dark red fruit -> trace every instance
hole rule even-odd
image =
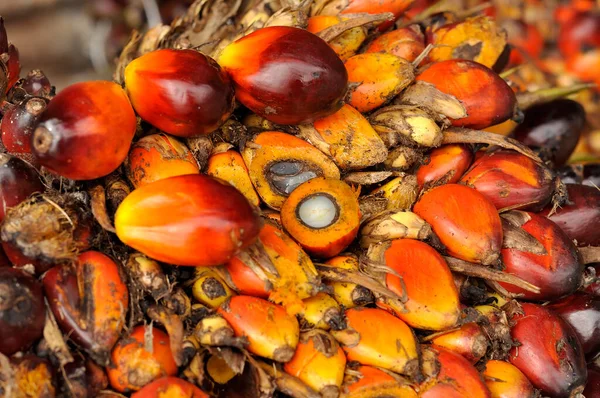
[[[3,267],[0,270],[0,354],[10,355],[27,348],[36,340],[41,337],[45,321],[45,307],[41,286],[32,276],[18,269]]]
[[[560,315],[563,320],[570,324],[579,339],[585,354],[588,356],[592,356],[600,350],[600,297],[583,293],[576,293],[554,303],[550,306],[554,311]]]
[[[600,246],[600,203],[600,191],[595,187],[576,184],[566,184],[569,201],[558,208],[554,214],[550,215],[551,209],[551,205],[544,209],[540,214],[544,215],[557,224],[568,236],[572,240],[576,240],[576,245],[580,247],[592,245],[593,246]]]
[[[516,139],[533,148],[539,149],[544,157],[553,162],[555,167],[559,167],[565,164],[574,150],[585,125],[586,119],[586,114],[582,105],[575,101],[567,99],[559,99],[554,101],[532,106],[525,111],[525,117],[523,123],[518,126],[513,133]]]
[[[53,87],[51,85],[49,80],[46,76],[40,69],[35,69],[30,71],[26,77],[25,77],[21,86],[27,93],[33,96],[46,97],[46,98],[51,96],[53,91]]]
[[[600,369],[594,366],[588,367],[588,381],[585,389],[583,392],[583,396],[587,398],[600,398]]]
[[[0,130],[2,133],[2,142],[8,152],[30,162],[34,162],[31,146],[31,137],[40,117],[46,108],[47,103],[45,99],[36,97],[31,97],[24,100],[7,111],[1,119]]]
[[[41,182],[37,171],[30,165],[24,161],[16,157],[5,154],[0,154],[0,222],[4,219],[7,209],[18,205],[34,193],[44,191],[44,187]]]

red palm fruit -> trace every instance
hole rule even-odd
[[[8,152],[25,160],[31,162],[35,162],[31,147],[31,137],[40,117],[46,108],[47,102],[42,98],[34,97],[30,97],[17,104],[5,112],[1,121],[0,128],[2,135],[2,143]]]
[[[549,307],[553,310],[572,327],[582,346],[584,352],[588,357],[596,355],[600,349],[600,297],[583,293],[575,293],[556,302],[552,303]]]
[[[376,14],[388,12],[394,14],[394,18],[396,19],[401,16],[403,12],[411,6],[414,0],[387,0],[379,1],[375,3],[369,0],[335,0],[328,3],[320,12],[320,14],[327,15],[363,13]],[[393,25],[393,21],[383,23],[379,26],[379,30],[384,31]]]
[[[481,129],[504,122],[513,116],[517,105],[515,93],[500,76],[487,67],[472,61],[453,59],[432,64],[417,76],[416,80],[432,84],[441,92],[454,96],[460,101],[465,108],[468,116],[463,118],[452,120],[452,125]]]
[[[139,187],[158,180],[178,175],[195,174],[199,173],[199,167],[194,157],[188,148],[181,142],[165,134],[153,134],[144,137],[133,144],[125,163],[126,175],[135,188]]]
[[[107,365],[110,351],[119,338],[124,325],[129,303],[129,294],[124,276],[116,263],[104,254],[94,251],[88,251],[79,256],[74,266],[68,265],[54,267],[45,274],[43,280],[44,289],[51,309],[54,314],[61,329],[76,343],[85,349],[95,361],[103,365]]]
[[[352,373],[347,372],[342,389],[342,398],[366,398],[387,397],[410,398],[417,398],[417,394],[410,385],[409,381],[393,373],[374,367],[361,365],[354,369]]]
[[[346,310],[347,328],[342,330],[332,330],[331,333],[341,345],[346,354],[349,361],[356,361],[363,365],[377,366],[398,373],[403,374],[418,380],[420,376],[419,361],[419,352],[416,339],[411,328],[401,320],[383,310],[370,308],[357,307]]]
[[[373,52],[378,53],[382,52],[398,56],[412,63],[425,49],[425,38],[420,28],[417,24],[413,24],[406,27],[393,30],[378,37],[369,44],[364,52],[371,53]]]
[[[342,62],[326,42],[308,31],[293,27],[276,26],[259,29],[228,45],[219,56],[218,62],[231,76],[235,84],[236,98],[255,113],[273,122],[281,124],[299,124],[308,123],[331,114],[341,108],[348,78],[346,70]]]
[[[523,373],[515,366],[507,362],[496,360],[491,360],[486,363],[485,371],[482,374],[491,393],[493,398],[534,398],[538,396],[531,383]]]
[[[431,225],[434,231],[451,255],[464,260],[489,265],[498,261],[503,238],[502,223],[495,207],[485,196],[474,189],[459,184],[446,184],[432,189],[426,192],[415,205],[413,211]]]
[[[561,167],[566,163],[575,149],[586,122],[586,113],[582,105],[575,101],[567,99],[559,99],[552,101],[532,106],[525,111],[525,117],[522,123],[516,127],[513,133],[514,138],[531,147],[540,149],[543,156],[551,161],[555,167]]]
[[[136,117],[125,92],[118,84],[106,81],[90,81],[74,84],[64,89],[50,101],[32,137],[32,149],[40,164],[57,174],[75,180],[89,180],[105,176],[113,171],[125,160],[136,129]]]
[[[589,398],[600,398],[600,369],[594,366],[588,367],[588,381],[586,387],[582,393],[584,397]]]
[[[491,398],[491,395],[482,378],[473,365],[459,354],[442,347],[434,345],[430,346],[424,345],[422,349],[423,371],[428,378],[420,385],[419,389],[420,397],[434,398],[459,397],[469,396],[470,397]]]
[[[467,323],[457,329],[442,333],[431,339],[432,344],[442,347],[461,355],[469,361],[474,364],[480,360],[486,353],[490,343],[482,328],[477,323]]]
[[[390,309],[400,318],[415,328],[431,330],[442,330],[452,327],[457,323],[460,313],[459,296],[451,272],[442,256],[435,250],[425,243],[411,239],[397,239],[382,247],[389,247],[385,251],[385,265],[394,271],[385,275],[386,286],[401,297],[405,296],[406,300],[400,308],[381,299],[378,305]],[[433,283],[436,287],[435,294],[431,294],[429,286]]]
[[[510,54],[509,65],[514,66],[519,65],[525,62],[529,59],[538,60],[544,48],[545,43],[542,35],[536,25],[517,19],[508,19],[501,24],[508,34],[508,40],[512,48]]]
[[[487,197],[499,211],[518,209],[537,211],[541,210],[551,199],[557,183],[557,178],[554,172],[543,164],[539,163],[524,155],[514,151],[501,149],[503,150],[489,151],[479,158],[463,176],[460,181],[466,185],[472,187]]]
[[[19,158],[5,154],[0,154],[0,197],[2,204],[0,207],[0,222],[3,220],[8,209],[18,205],[34,193],[44,191],[44,187],[41,182],[38,172],[29,164]]]
[[[44,299],[41,286],[32,276],[18,269],[6,267],[0,267],[0,353],[9,356],[28,347],[35,341],[41,337],[45,321],[45,310]]]
[[[551,206],[546,207],[540,214],[544,215],[558,225],[567,235],[572,240],[576,241],[577,246],[581,247],[590,245],[595,246],[600,245],[600,228],[597,228],[600,222],[600,191],[595,187],[576,184],[566,184],[569,201],[551,214],[552,210]]]
[[[514,212],[515,214],[522,213],[527,220],[520,228],[535,239],[545,250],[545,254],[536,254],[529,247],[515,248],[502,248],[502,261],[505,266],[505,272],[515,275],[528,282],[540,288],[540,293],[529,292],[510,284],[500,283],[508,292],[523,294],[524,298],[534,300],[552,300],[574,292],[581,284],[584,267],[579,260],[576,247],[564,232],[553,222],[542,216],[531,213]]]
[[[159,398],[163,397],[176,398],[209,398],[209,395],[204,392],[194,385],[180,378],[167,376],[156,380],[144,386],[141,390],[136,392],[131,395],[132,398]]]
[[[568,59],[573,56],[586,52],[587,49],[600,47],[600,14],[593,12],[583,12],[577,14],[570,20],[566,22],[560,27],[560,31],[558,37],[558,47],[564,57]]]
[[[420,187],[427,185],[431,185],[455,183],[459,180],[472,163],[473,157],[473,153],[468,146],[460,144],[449,144],[434,149],[430,152],[425,161],[416,171],[417,181]]]
[[[236,291],[243,295],[249,295],[267,299],[272,289],[270,282],[263,280],[247,265],[238,257],[234,257],[225,265],[226,275],[236,289]]]
[[[259,233],[261,222],[258,214],[243,195],[229,184],[209,176],[197,174],[172,177],[154,182],[138,188],[128,195],[118,208],[115,217],[115,226],[118,237],[126,244],[156,260],[178,265],[199,266],[211,266],[225,263],[237,253],[252,244]]]
[[[106,368],[110,384],[113,389],[120,392],[130,392],[139,390],[156,379],[167,376],[174,376],[177,372],[177,367],[170,346],[170,340],[167,334],[152,326],[137,326],[132,331],[130,335],[122,337],[113,349],[111,357],[111,364]]]
[[[186,137],[210,133],[218,128],[232,114],[234,103],[234,94],[232,85],[228,76],[213,59],[195,50],[160,49],[145,54],[129,63],[124,72],[125,86],[133,107],[142,119],[165,132],[177,136]]]
[[[236,337],[246,336],[249,344],[247,348],[251,353],[280,362],[288,362],[294,355],[299,339],[299,324],[295,317],[289,315],[283,307],[259,298],[250,296],[233,296],[228,301],[221,305],[217,311],[233,328]]]
[[[597,72],[600,67],[600,47],[596,47],[592,49],[572,56],[567,59],[566,67],[567,71],[584,81],[596,83],[597,87],[600,83],[600,77]]]
[[[587,378],[587,371],[582,347],[573,329],[555,313],[546,307],[528,303],[522,303],[520,308],[512,318],[514,325],[511,331],[511,337],[520,344],[510,351],[509,361],[523,372],[535,387],[541,390],[545,394],[555,397],[573,397],[582,392]]]

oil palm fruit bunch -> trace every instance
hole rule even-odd
[[[598,104],[591,84],[565,78],[557,64],[586,60],[592,35],[579,32],[575,21],[592,12],[578,1],[556,8],[557,19],[570,26],[554,51],[552,29],[532,29],[539,3],[528,0],[523,7],[476,2],[388,0],[233,1],[195,1],[181,17],[133,35],[118,60],[113,81],[80,82],[55,92],[41,70],[20,79],[11,48],[0,25],[3,151],[0,155],[0,392],[6,397],[346,397],[453,397],[512,398],[596,396],[600,379],[600,233],[600,172],[590,151],[582,163],[580,140],[590,140],[590,109]],[[577,59],[555,61],[559,49]]]

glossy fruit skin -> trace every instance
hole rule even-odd
[[[234,106],[234,94],[231,82],[227,75],[214,60],[195,50],[159,49],[143,55],[129,63],[125,70],[125,86],[133,107],[142,119],[163,131],[176,136],[187,137],[210,133],[215,130],[230,116]]]
[[[417,76],[415,80],[431,83],[440,91],[454,96],[461,101],[467,112],[468,116],[464,118],[451,120],[453,126],[459,126],[477,129],[481,129],[504,122],[513,116],[516,103],[515,94],[505,81],[490,69],[473,61],[461,60],[448,60],[432,64]]]
[[[4,218],[7,210],[12,207],[16,206],[22,202],[35,192],[42,192],[46,189],[42,184],[38,173],[31,165],[16,157],[6,154],[0,154],[0,197],[2,204],[0,207],[0,223]]]
[[[463,176],[460,181],[485,195],[495,206],[499,210],[517,209],[539,211],[550,201],[556,184],[554,172],[544,165],[535,162],[531,158],[511,150],[497,150],[492,152],[487,152],[480,157]]]
[[[256,191],[253,186],[246,166],[240,153],[234,150],[226,150],[228,151],[212,154],[208,160],[206,174],[227,181],[246,196],[249,202],[256,206],[260,206],[260,200]]]
[[[31,152],[31,137],[41,115],[46,108],[47,103],[45,99],[36,97],[32,97],[24,100],[7,111],[6,111],[0,123],[0,130],[2,133],[2,143],[8,152],[31,162],[35,160]]]
[[[229,184],[215,178],[199,174],[193,174],[167,178],[138,188],[125,198],[119,207],[115,216],[115,226],[118,237],[126,244],[156,260],[178,265],[199,266],[210,266],[222,264],[253,243],[260,230],[260,218],[254,209],[243,195]],[[174,228],[178,230],[178,234],[173,234]]]
[[[33,342],[41,337],[45,321],[45,305],[41,286],[38,281],[24,272],[14,268],[0,267],[0,296],[2,300],[0,307],[0,353],[9,356],[30,346]]]
[[[554,214],[550,215],[551,206],[546,207],[540,214],[544,215],[557,224],[568,236],[572,240],[577,241],[577,246],[582,247],[590,245],[595,246],[600,245],[600,229],[596,227],[600,221],[600,192],[594,187],[576,184],[566,184],[569,200],[569,202],[560,207]]]
[[[473,364],[477,363],[485,354],[489,345],[489,341],[481,327],[475,323],[468,323],[461,326],[458,330],[450,331],[437,337],[432,340],[432,344],[442,347],[461,355],[466,359]]]
[[[105,176],[115,170],[125,159],[136,129],[136,120],[135,115],[125,91],[115,83],[106,81],[91,81],[76,83],[62,90],[50,101],[32,137],[32,150],[39,163],[51,171],[64,177],[76,180],[89,180]]]
[[[177,367],[170,348],[169,335],[154,327],[136,326],[132,331],[130,335],[121,339],[113,349],[111,359],[111,365],[106,368],[111,386],[117,391],[122,392],[138,391],[150,382],[165,376],[174,376],[177,372]],[[147,327],[152,327],[150,335],[152,339],[152,352],[145,350],[145,333]]]
[[[492,398],[535,398],[536,392],[530,382],[522,372],[513,365],[507,362],[496,360],[491,360],[486,363],[486,368],[482,376],[487,377],[486,384],[492,395]]]
[[[180,398],[209,398],[209,395],[204,392],[194,385],[180,378],[167,376],[156,380],[144,386],[141,390],[136,392],[131,395],[132,398],[159,398],[163,397]]]
[[[335,9],[330,11],[342,14],[367,13],[375,14],[379,13],[390,12],[394,15],[395,19],[401,16],[403,12],[411,6],[414,0],[387,0],[374,3],[368,0],[348,0],[346,6],[341,10]],[[389,21],[381,24],[378,28],[380,31],[384,31],[388,28],[393,25],[393,21]]]
[[[98,363],[107,364],[110,351],[119,338],[125,324],[126,310],[129,305],[129,293],[124,276],[115,262],[104,254],[96,251],[87,251],[79,256],[76,264],[73,268],[69,265],[55,267],[45,274],[43,280],[44,290],[50,306],[61,329],[76,343],[85,349]]]
[[[451,272],[443,258],[431,247],[425,243],[412,239],[398,239],[392,241],[385,253],[385,264],[395,273],[388,273],[385,278],[386,286],[400,296],[406,295],[407,301],[403,303],[403,308],[395,308],[393,312],[412,327],[429,330],[444,330],[455,326],[459,318],[460,312],[459,296],[453,280]],[[437,287],[434,294],[426,287],[433,283]],[[414,268],[413,264],[419,264],[418,268]],[[397,275],[403,277],[401,281]]]
[[[425,47],[425,38],[420,28],[416,25],[411,25],[404,28],[399,28],[383,34],[370,42],[365,51],[366,53],[377,52],[385,52],[405,59],[410,62],[414,61],[421,53]]]
[[[543,154],[548,154],[555,167],[560,167],[564,165],[574,151],[585,124],[586,114],[582,105],[575,101],[567,99],[559,99],[554,101],[532,106],[525,111],[525,119],[513,132],[514,138],[531,147],[541,148]]]
[[[237,99],[255,113],[273,122],[281,124],[297,124],[308,123],[333,113],[341,107],[348,80],[347,72],[342,62],[326,42],[310,32],[298,28],[277,26],[260,29],[236,41],[225,48],[218,59],[219,64],[228,72],[234,81]]]
[[[33,96],[47,97],[51,96],[53,89],[48,78],[40,69],[35,69],[30,71],[24,79],[21,87],[29,94]]]
[[[143,137],[133,144],[125,164],[126,168],[126,173],[129,180],[136,188],[158,180],[178,175],[195,174],[200,172],[197,162],[190,151],[184,144],[173,138],[165,134],[154,134]]]
[[[580,262],[576,248],[570,239],[556,224],[542,216],[531,213],[527,213],[531,219],[520,227],[540,242],[546,251],[547,255],[539,255],[514,248],[502,248],[502,261],[505,266],[505,272],[514,274],[540,288],[540,293],[527,292],[513,285],[499,283],[510,292],[523,294],[524,299],[535,300],[553,300],[572,293],[579,287],[584,267]]]
[[[548,308],[528,303],[521,303],[522,314],[517,314],[512,318],[515,323],[511,331],[512,338],[522,344],[512,349],[508,360],[525,374],[534,387],[551,396],[560,398],[573,396],[575,391],[582,391],[587,379],[587,371],[582,347],[573,329],[555,313]]]
[[[216,311],[231,325],[237,337],[246,336],[249,342],[247,349],[254,354],[282,362],[288,362],[293,356],[299,340],[299,325],[295,317],[288,315],[283,307],[253,296],[233,296]]]
[[[432,150],[424,164],[419,167],[416,172],[417,180],[420,188],[427,184],[432,185],[436,183],[457,183],[471,164],[473,159],[473,153],[466,145],[458,144],[448,144]]]
[[[588,369],[588,381],[585,389],[582,394],[587,398],[600,398],[600,369],[594,366],[590,366]]]
[[[573,328],[582,346],[584,352],[588,358],[594,356],[600,349],[600,297],[583,293],[576,293],[551,304],[550,308],[554,311]]]
[[[456,184],[447,184],[434,188],[424,194],[414,206],[413,211],[428,222],[452,256],[468,261],[481,263],[487,265],[495,263],[498,259],[503,237],[502,224],[496,209],[490,201],[482,194],[471,188]]]
[[[270,283],[261,280],[251,268],[245,264],[238,257],[234,257],[224,266],[230,279],[235,287],[237,292],[244,295],[249,295],[266,299],[269,297],[269,291],[271,290]]]

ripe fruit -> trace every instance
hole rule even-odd
[[[146,385],[139,391],[131,395],[132,398],[159,398],[163,397],[182,398],[208,398],[209,396],[193,384],[176,377],[168,377],[168,376],[156,380]]]
[[[150,52],[130,62],[125,69],[125,86],[134,108],[141,118],[163,131],[176,136],[187,137],[210,133],[218,128],[232,114],[234,103],[234,92],[229,78],[214,60],[195,50],[160,49]]]
[[[74,84],[62,90],[49,103],[32,137],[32,150],[39,163],[58,175],[75,180],[90,180],[105,176],[115,170],[125,160],[136,129],[136,118],[126,93],[118,84],[106,81],[90,81]]]
[[[275,26],[259,29],[228,45],[219,56],[218,62],[230,75],[235,84],[236,98],[255,113],[273,122],[281,124],[299,124],[308,123],[333,113],[341,107],[348,79],[347,73],[342,62],[328,44],[315,35],[305,30],[291,27]]]
[[[491,360],[486,363],[486,367],[483,375],[486,381],[486,384],[492,395],[492,398],[533,398],[537,395],[531,383],[523,373],[515,366],[507,362],[496,360]]]
[[[382,52],[398,56],[412,63],[425,49],[425,38],[419,26],[415,24],[406,27],[397,29],[387,32],[371,41],[365,50],[366,53],[380,53]]]
[[[16,157],[6,154],[0,154],[0,199],[2,203],[0,207],[0,223],[4,218],[7,211],[11,208],[18,205],[34,193],[39,192],[43,192],[45,188],[42,184],[38,173],[31,165]]]
[[[201,266],[211,266],[225,263],[237,253],[253,243],[259,232],[261,223],[258,215],[243,195],[229,184],[205,175],[192,174],[167,178],[138,188],[125,198],[119,207],[115,216],[115,226],[118,237],[126,244],[156,260],[178,265]]]
[[[40,117],[45,110],[48,102],[45,99],[36,97],[30,97],[17,104],[5,112],[1,120],[0,129],[2,133],[2,143],[8,152],[25,160],[31,162],[35,162],[31,147],[31,137]]]
[[[450,144],[433,149],[428,156],[423,164],[416,170],[417,181],[420,187],[427,185],[431,186],[443,183],[455,183],[459,181],[462,176],[469,167],[473,159],[473,153],[471,149],[464,145],[458,144]]]

